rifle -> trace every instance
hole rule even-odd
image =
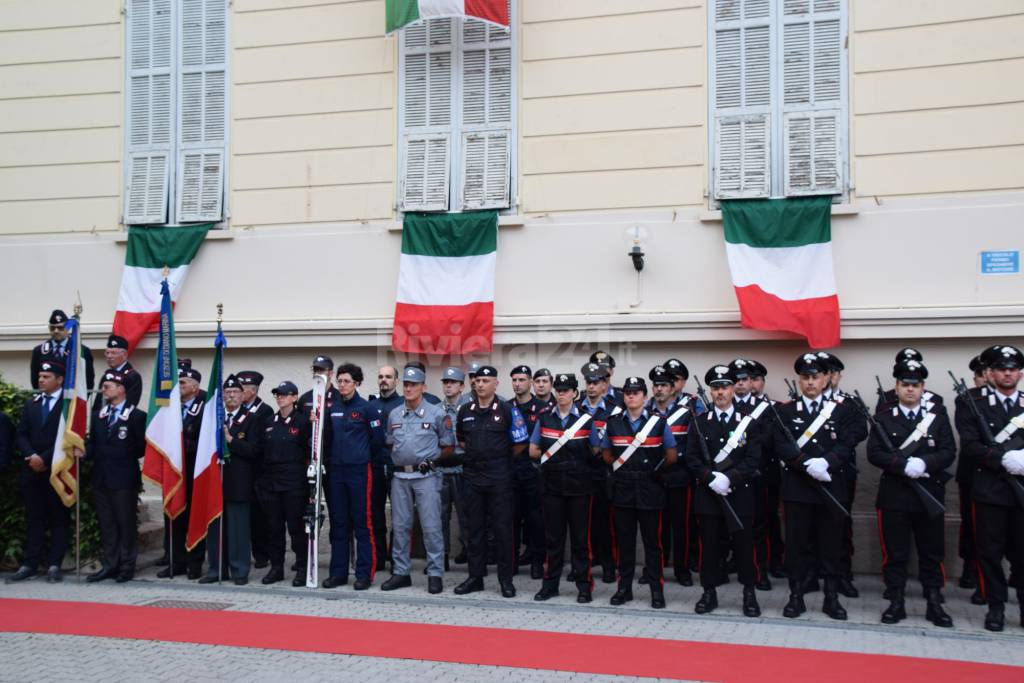
[[[790,382],[789,378],[784,378],[784,381],[787,388],[787,391],[791,401],[796,401],[799,395],[796,386],[795,382],[793,383]]]
[[[743,524],[727,497],[715,494],[719,499],[726,522],[730,534],[743,530]],[[702,454],[705,461],[714,469],[716,464],[710,454],[699,423],[699,418],[694,414],[691,420],[691,424],[696,431]],[[697,381],[697,395],[705,404],[710,412],[713,404],[708,402],[701,384]]]
[[[878,375],[875,375],[876,383],[877,385],[876,392],[879,398],[879,408],[887,403],[886,393],[884,389],[880,379]]]
[[[895,455],[902,455],[901,451],[892,443],[888,434],[874,418],[868,410],[861,397],[859,391],[855,390],[855,403],[862,414],[876,434],[884,449],[888,452]],[[907,476],[908,481],[920,500],[930,518],[936,518],[944,515],[946,510],[945,505],[931,494],[921,483]],[[948,473],[943,472],[946,476],[942,484],[948,482]]]
[[[1009,444],[1001,444],[997,443],[984,417],[979,410],[974,399],[969,393],[966,383],[963,379],[958,380],[951,371],[947,371],[953,381],[954,390],[968,407],[977,423],[984,441],[988,447],[1006,452]],[[1018,478],[1003,469],[999,474],[999,478],[1008,484],[1019,506],[1024,509],[1024,484]]]
[[[834,495],[823,482],[815,479],[805,472],[806,476],[811,480],[820,494],[824,497],[826,502],[832,506],[845,517],[851,517],[851,513]],[[797,452],[803,453],[795,438],[782,420],[774,404],[766,394],[764,398],[768,401],[768,406],[777,424],[786,436],[790,444],[795,448]]]

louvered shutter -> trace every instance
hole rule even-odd
[[[474,19],[465,19],[462,28],[462,107],[460,183],[461,193],[461,208],[465,210],[508,208],[510,204],[512,138],[512,50],[510,29],[489,25]]]
[[[400,88],[402,103],[401,167],[403,174],[400,185],[400,210],[405,211],[447,211],[449,206],[449,171],[451,164],[453,53],[452,19],[435,19],[405,27],[401,33],[402,70]]]
[[[129,0],[127,7],[129,78],[128,87],[127,184],[125,198],[124,220],[126,224],[158,224],[167,222],[169,178],[172,144],[172,0]]]
[[[217,221],[223,217],[226,121],[226,0],[183,0],[181,12],[181,40],[179,82],[180,106],[177,176],[178,222]]]
[[[767,197],[770,193],[771,144],[771,73],[772,61],[771,0],[719,0],[715,5],[714,69],[715,109],[714,197],[719,198]]]
[[[839,0],[783,0],[783,96],[785,195],[841,195],[843,185],[841,152],[843,145],[841,106],[842,90],[842,36]]]

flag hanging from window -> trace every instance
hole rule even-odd
[[[493,343],[493,312],[498,213],[491,211],[448,214],[405,214],[393,332],[393,347],[402,352],[441,355],[453,355],[490,351]]]
[[[386,33],[391,33],[415,22],[437,18],[455,17],[460,18],[474,18],[505,27],[509,27],[509,14],[507,0],[386,0]]]
[[[148,331],[157,331],[160,317],[162,269],[165,265],[171,270],[167,276],[172,304],[177,301],[190,266],[212,224],[151,228],[129,227],[127,252],[113,325],[113,333],[125,338],[129,344],[129,352],[133,351]]]
[[[808,197],[779,199],[722,201],[724,232],[729,265],[744,327],[763,330],[788,331],[804,336],[812,349],[834,347],[840,343],[840,312],[833,267],[830,218],[832,197]]]

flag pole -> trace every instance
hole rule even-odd
[[[76,582],[81,583],[80,541],[81,531],[81,507],[80,500],[81,496],[80,475],[81,459],[77,458],[75,464],[75,566]],[[79,291],[76,290],[77,301],[74,306],[73,311],[75,320],[80,322],[80,318],[83,308]],[[80,325],[77,329],[77,339],[76,348],[73,352],[80,355],[81,339],[81,330]],[[86,402],[87,420],[89,411],[88,402]],[[75,358],[76,370],[80,358]],[[85,378],[78,378],[76,373],[76,383]],[[85,433],[88,434],[88,426]]]
[[[167,519],[168,539],[168,558],[169,562],[168,567],[168,580],[173,582],[174,572],[174,544],[173,519],[167,511],[166,502],[163,502],[163,512]],[[165,264],[162,270],[163,279],[166,284],[170,271],[169,266]]]
[[[219,449],[218,465],[220,469],[221,496],[221,517],[218,523],[218,551],[217,556],[218,568],[218,584],[221,584],[223,579],[223,570],[224,534],[223,530],[226,519],[226,512],[223,498],[224,478],[223,468],[224,462],[224,454],[222,449]],[[223,318],[223,303],[217,303],[217,329],[220,331]],[[223,404],[223,391],[220,391],[221,401]],[[223,431],[224,425],[220,424],[217,427]],[[223,383],[222,379],[218,376],[218,382]],[[220,371],[223,372],[223,366]]]

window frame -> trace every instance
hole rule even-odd
[[[171,142],[168,153],[167,204],[167,217],[164,223],[146,223],[141,225],[170,227],[211,222],[207,220],[184,223],[178,222],[179,194],[179,158],[185,149],[181,144],[180,135],[182,107],[181,96],[183,37],[182,27],[183,11],[181,0],[171,0],[171,25],[170,114]],[[132,53],[131,0],[125,0],[122,16],[124,25],[123,119],[122,184],[120,223],[124,229],[136,224],[128,221],[127,205],[131,184],[131,57]],[[233,3],[229,0],[222,0],[225,8],[225,53],[224,68],[225,78],[224,115],[225,120],[222,165],[222,179],[221,218],[213,222],[216,228],[221,228],[230,221],[231,114],[232,66],[232,13]]]
[[[769,124],[769,188],[768,199],[809,196],[831,196],[834,203],[847,202],[854,187],[851,171],[851,146],[852,138],[850,109],[849,38],[850,0],[838,0],[840,55],[840,99],[834,106],[810,105],[785,105],[783,92],[784,82],[784,28],[787,23],[800,23],[801,19],[784,14],[784,0],[770,0],[771,13],[768,20],[771,48]],[[838,149],[839,155],[840,193],[831,195],[796,194],[786,195],[785,190],[788,178],[786,164],[789,151],[786,135],[786,123],[791,113],[835,111],[839,111]],[[719,3],[727,0],[709,0],[707,4],[707,54],[708,61],[707,136],[707,195],[710,208],[717,209],[721,201],[717,196],[717,151],[716,138],[719,133],[716,118],[716,8]],[[816,0],[808,0],[812,8]]]
[[[463,61],[464,49],[462,23],[468,19],[452,19],[454,24],[452,32],[451,133],[449,146],[448,183],[448,208],[444,213],[462,213],[463,193],[462,179],[464,170],[464,155],[463,138],[466,133],[479,132],[480,125],[466,127],[463,121]],[[520,71],[518,63],[519,51],[518,0],[510,0],[509,4],[510,82],[509,207],[496,209],[500,215],[515,215],[520,206],[518,178],[520,145],[519,134],[519,104],[518,100]],[[394,187],[395,212],[399,216],[404,215],[404,192],[406,177],[406,157],[403,151],[403,138],[405,134],[405,65],[404,54],[405,34],[404,29],[399,31],[396,43],[397,91],[395,152],[396,156],[396,175]]]

